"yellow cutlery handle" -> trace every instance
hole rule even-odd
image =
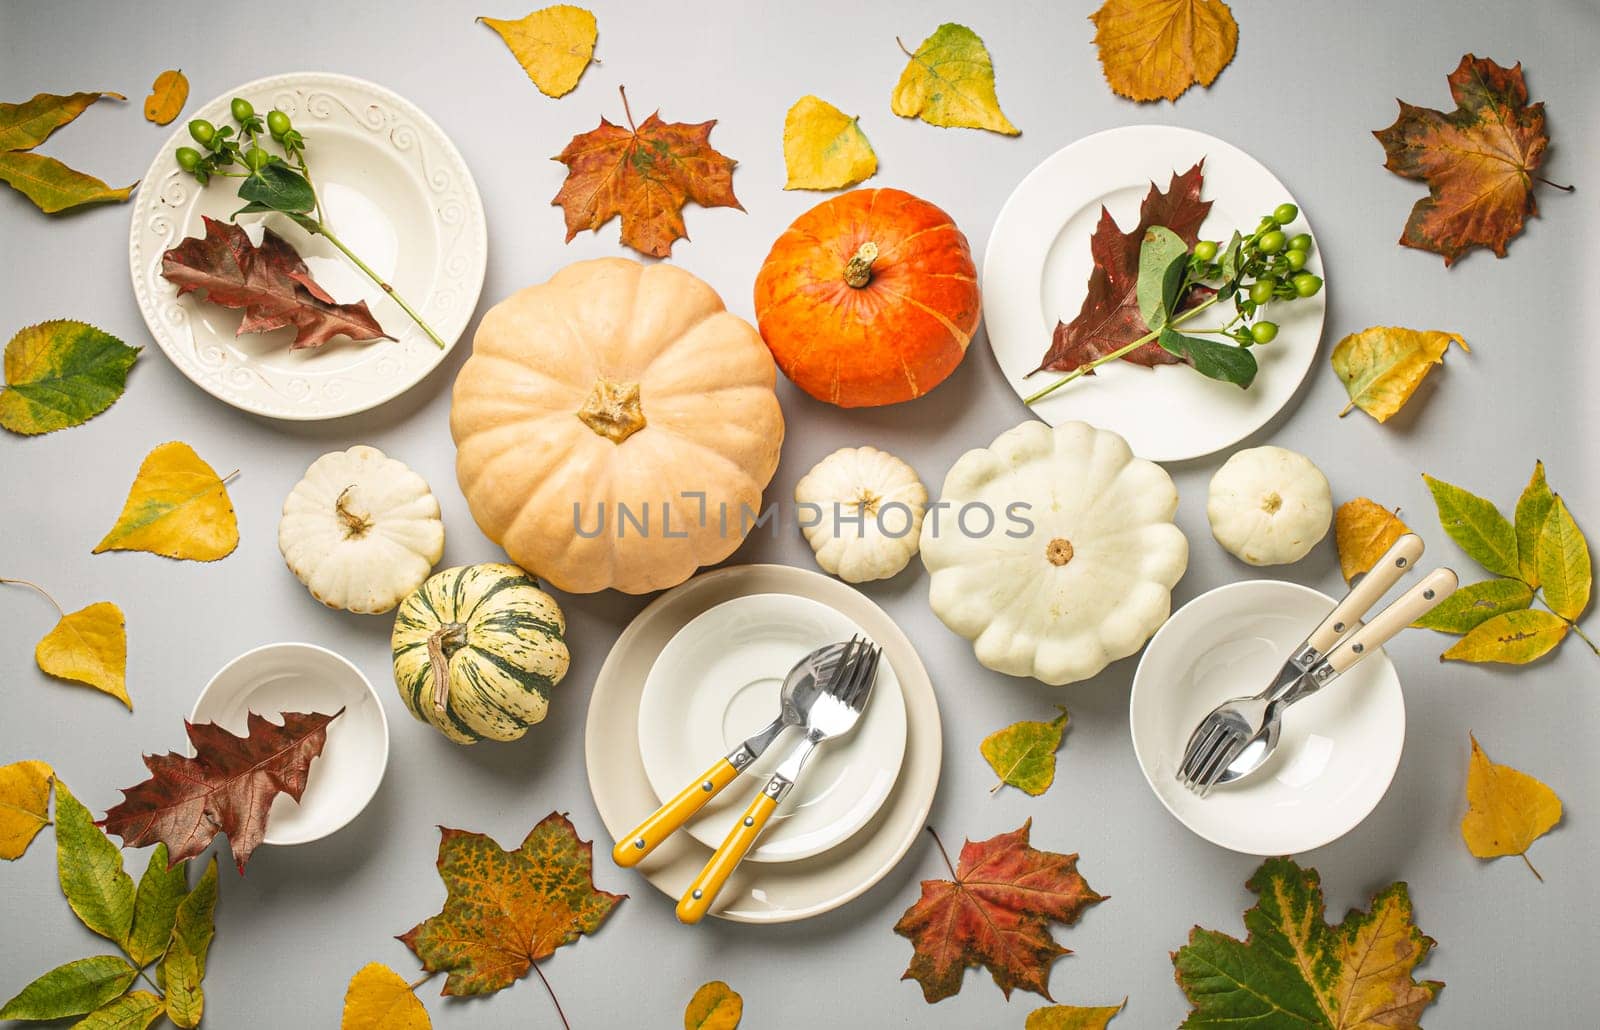
[[[627,837],[617,842],[613,850],[613,858],[618,866],[631,867],[637,864],[663,841],[692,817],[739,775],[740,771],[726,758],[721,758],[698,780],[686,787],[647,818]]]
[[[681,899],[676,910],[679,921],[688,924],[698,923],[709,910],[733,871],[751,849],[780,802],[766,791],[755,799]]]

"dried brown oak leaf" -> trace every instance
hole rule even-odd
[[[270,229],[264,230],[261,246],[252,244],[242,227],[205,217],[206,237],[189,237],[162,255],[162,276],[178,286],[178,295],[203,290],[210,302],[246,311],[236,334],[258,333],[294,326],[298,333],[290,349],[317,347],[342,334],[358,342],[395,338],[385,333],[363,301],[339,305],[312,278],[309,270],[295,249]]]

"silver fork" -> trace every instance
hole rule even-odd
[[[851,732],[870,698],[881,656],[881,648],[857,636],[851,640],[820,695],[813,702],[805,720],[805,736],[796,744],[681,898],[676,911],[681,922],[697,923],[708,911],[735,868],[750,851],[778,806],[791,791],[807,759],[821,743]]]

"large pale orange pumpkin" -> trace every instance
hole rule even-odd
[[[773,245],[755,284],[755,309],[761,334],[784,374],[813,397],[844,407],[884,406],[921,397],[949,376],[960,362],[980,321],[980,293],[968,242],[943,209],[896,189],[859,189],[828,200],[800,216]]]
[[[568,265],[546,283],[523,289],[486,313],[454,387],[451,416],[459,483],[479,527],[519,565],[569,593],[611,588],[636,594],[673,586],[733,553],[760,512],[761,494],[775,472],[784,431],[773,362],[752,325],[727,311],[712,287],[677,266],[605,258]]]

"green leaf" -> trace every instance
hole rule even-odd
[[[150,855],[146,869],[138,884],[131,932],[126,947],[135,964],[142,968],[163,955],[171,937],[178,908],[187,893],[187,860],[168,867],[169,852],[165,843],[158,843]]]
[[[60,886],[72,909],[89,929],[121,946],[127,942],[134,911],[135,890],[133,880],[124,870],[120,851],[94,823],[89,812],[58,778],[56,785],[56,828],[58,872]]]
[[[107,955],[82,959],[67,963],[44,974],[26,986],[0,1009],[0,1019],[31,1020],[46,1020],[89,1013],[122,994],[137,976],[137,971],[121,956]]]
[[[134,187],[113,188],[100,179],[75,170],[52,157],[33,152],[0,152],[0,179],[22,193],[45,213],[54,213],[85,204],[103,202],[119,202],[127,199]]]
[[[1441,655],[1441,660],[1454,660],[1478,663],[1526,664],[1543,656],[1559,644],[1569,630],[1568,624],[1558,616],[1542,610],[1530,609],[1503,613],[1484,621]]]
[[[29,150],[43,142],[57,129],[75,120],[84,110],[102,98],[127,99],[121,94],[97,91],[60,95],[41,93],[22,103],[0,103],[0,151]]]
[[[1068,710],[1058,705],[1060,714],[1051,721],[1022,721],[991,734],[981,742],[980,749],[982,755],[1000,779],[995,788],[1008,784],[1022,790],[1031,796],[1040,796],[1052,785],[1056,766],[1056,754],[1069,719]]]
[[[217,897],[217,858],[213,856],[199,882],[179,905],[169,946],[160,966],[161,980],[166,993],[167,1014],[178,1027],[190,1030],[199,1024],[204,1010],[203,984],[207,954],[214,932],[214,916]]]
[[[1533,588],[1540,587],[1538,560],[1538,543],[1554,499],[1547,484],[1542,461],[1537,461],[1531,478],[1518,500],[1515,511],[1515,524],[1520,574],[1523,581]]]
[[[51,320],[19,330],[5,348],[4,369],[7,386],[0,394],[0,426],[17,433],[32,435],[78,425],[109,408],[124,392],[127,373],[137,358],[141,348],[129,347],[113,336],[81,321]]]
[[[1463,550],[1489,572],[1502,576],[1516,578],[1520,575],[1517,535],[1512,525],[1492,503],[1465,490],[1424,473],[1423,477],[1433,496],[1442,527]]]
[[[1158,331],[1165,326],[1177,302],[1177,295],[1187,268],[1188,246],[1179,235],[1166,227],[1157,225],[1147,230],[1140,247],[1136,297],[1145,324],[1151,331]]]
[[[1196,370],[1209,378],[1234,384],[1246,389],[1255,377],[1258,367],[1254,356],[1245,348],[1208,339],[1182,335],[1168,326],[1162,329],[1158,338],[1159,345],[1170,353],[1189,361]]]
[[[1225,280],[1236,286],[1239,272],[1239,260],[1242,250],[1242,235],[1235,230],[1228,244],[1223,250],[1219,263]]]
[[[1568,621],[1575,621],[1588,606],[1592,584],[1591,556],[1584,536],[1560,496],[1556,496],[1540,536],[1537,553],[1539,574],[1545,599],[1551,610]]]
[[[165,1011],[165,1005],[160,997],[147,991],[134,991],[110,1001],[73,1025],[73,1030],[144,1030],[157,1020]]]
[[[1412,625],[1417,628],[1423,628],[1459,635],[1467,633],[1494,616],[1507,612],[1527,609],[1533,601],[1533,590],[1524,581],[1508,578],[1498,578],[1475,583],[1461,588]]]
[[[304,177],[286,165],[274,163],[267,165],[240,181],[238,196],[249,203],[234,214],[235,219],[239,214],[267,211],[275,211],[291,214],[303,214],[312,210],[315,202],[314,192]]]

